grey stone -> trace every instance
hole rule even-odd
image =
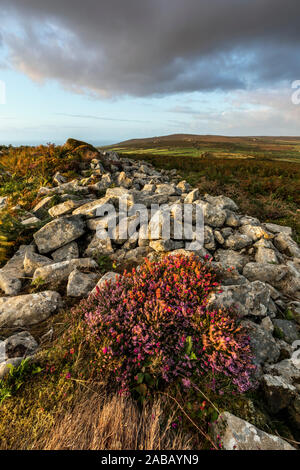
[[[225,210],[234,211],[232,212],[238,211],[238,207],[234,201],[228,197],[222,195],[218,196],[211,196],[205,193],[204,198],[204,199],[211,204],[215,206],[218,206],[220,209]]]
[[[95,256],[103,254],[104,255],[108,255],[114,252],[110,238],[108,236],[107,232],[103,229],[98,229],[96,233],[90,242],[84,253],[85,256]]]
[[[89,202],[83,205],[82,205],[73,211],[73,215],[82,215],[86,217],[87,218],[93,218],[97,216],[100,212],[102,209],[103,211],[106,206],[106,205],[112,203],[112,199],[109,197],[102,197],[102,198]]]
[[[279,233],[283,233],[289,236],[293,235],[292,234],[292,228],[290,227],[277,225],[277,224],[270,223],[266,223],[263,225],[267,228],[265,229],[270,232],[275,234]]]
[[[210,265],[213,271],[215,272],[217,276],[217,280],[225,286],[238,285],[245,284],[249,281],[243,276],[239,274],[238,270],[234,268],[232,269],[229,268],[223,264],[219,262],[211,262]]]
[[[272,413],[276,414],[281,410],[287,408],[288,406],[295,397],[297,391],[295,387],[288,382],[284,377],[265,374],[262,380],[262,384],[264,392],[268,407]]]
[[[63,184],[67,182],[67,178],[66,178],[58,172],[57,171],[53,178],[53,182],[58,185],[59,185]]]
[[[90,258],[80,258],[78,259],[68,260],[46,266],[36,269],[33,276],[33,280],[39,279],[43,279],[47,283],[55,281],[55,282],[59,282],[67,279],[70,274],[75,268],[90,269],[97,268],[98,266],[94,260]]]
[[[265,372],[272,375],[284,377],[289,383],[293,384],[300,383],[300,368],[296,367],[295,360],[292,358],[288,359],[285,359],[275,364],[266,364],[264,367]]]
[[[21,221],[21,224],[24,226],[28,227],[33,228],[38,225],[41,221],[40,219],[34,216]]]
[[[263,317],[267,315],[270,308],[270,304],[271,300],[270,295],[270,290],[267,285],[259,281],[240,285],[224,286],[220,286],[221,292],[212,293],[209,298],[208,303],[209,308],[236,308],[241,316],[248,316]]]
[[[22,357],[31,356],[35,352],[38,347],[38,344],[30,333],[26,331],[24,331],[11,336],[4,341],[4,345],[5,349],[6,359],[18,357]]]
[[[79,258],[79,253],[78,244],[74,241],[72,242],[67,244],[52,253],[51,255],[55,263],[69,260]]]
[[[54,220],[47,224],[34,234],[34,239],[39,251],[41,254],[48,253],[57,249],[75,240],[85,233],[85,224],[80,216],[76,215],[72,216],[67,216],[60,218]]]
[[[51,207],[54,196],[49,196],[44,198],[40,201],[40,202],[36,204],[32,211],[35,216],[39,218],[47,217],[49,208]]]
[[[218,250],[217,250],[214,256],[216,260],[226,267],[233,267],[239,271],[241,273],[243,269],[244,266],[248,263],[249,259],[247,256],[240,254],[237,252],[233,250],[224,250],[220,249]]]
[[[245,224],[241,226],[239,230],[242,234],[246,235],[254,241],[256,241],[260,239],[265,237],[269,238],[269,235],[263,227],[258,225]]]
[[[297,325],[295,322],[282,319],[275,319],[274,318],[273,323],[275,326],[280,332],[282,336],[282,337],[287,343],[292,344],[292,343],[300,338],[298,330]]]
[[[160,252],[165,252],[170,251],[173,249],[175,249],[175,243],[173,240],[167,239],[165,240],[154,240],[150,242],[150,247],[154,249],[155,251]]]
[[[296,242],[289,236],[282,232],[281,233],[277,235],[274,241],[274,243],[277,249],[281,252],[289,256],[294,257],[300,257],[300,249]]]
[[[185,197],[184,202],[186,204],[190,204],[198,200],[199,198],[199,191],[198,189],[194,189]]]
[[[260,247],[259,247],[255,255],[255,259],[257,263],[265,263],[276,264],[278,263],[278,259],[276,254],[274,250],[268,248]]]
[[[24,269],[27,276],[32,276],[36,269],[50,264],[54,262],[53,261],[46,257],[33,252],[26,252],[24,262]]]
[[[6,297],[0,298],[0,327],[4,328],[17,327],[22,327],[42,322],[55,312],[62,304],[60,295],[56,292],[50,291],[44,291],[44,292],[32,294],[22,295],[14,297]]]
[[[156,193],[170,196],[179,194],[180,192],[176,187],[174,184],[158,184],[156,188]]]
[[[91,291],[94,287],[96,282],[99,278],[99,274],[95,273],[82,273],[75,269],[69,276],[68,280],[67,289],[67,296],[72,297],[87,297]]]
[[[112,272],[108,272],[104,275],[103,275],[94,288],[91,292],[90,295],[96,295],[97,293],[97,288],[100,289],[107,283],[113,284],[116,283],[120,276],[118,273]]]
[[[201,201],[200,200],[195,202],[195,204],[196,204],[202,208],[204,217],[204,223],[210,226],[215,228],[219,228],[223,226],[225,222],[227,215],[225,211],[223,210],[218,206],[214,206],[211,204],[207,202]]]
[[[226,210],[226,215],[227,213],[225,224],[230,227],[236,228],[240,226],[240,219],[238,215],[231,211]]]
[[[234,233],[236,234],[231,235],[227,238],[225,242],[225,246],[226,248],[238,251],[251,245],[252,244],[252,240],[251,239],[248,235],[244,235],[239,233]]]
[[[267,331],[259,325],[251,321],[245,320],[242,322],[242,326],[248,331],[250,337],[251,345],[251,349],[254,356],[254,363],[257,364],[262,365],[266,363],[272,363],[276,362],[279,358],[280,354],[280,349],[276,342],[271,333]]]
[[[219,436],[224,450],[295,450],[295,448],[281,438],[277,436],[266,433],[244,420],[228,412],[223,412],[212,426],[212,430],[216,443],[218,443],[217,435]]]
[[[16,295],[21,291],[22,287],[22,283],[20,279],[15,277],[14,274],[4,270],[0,270],[0,289],[7,295]]]
[[[21,358],[12,358],[0,363],[0,380],[4,378],[10,371],[11,370],[11,366],[16,367],[18,367],[21,363],[23,359]]]
[[[59,217],[72,213],[75,209],[88,203],[90,201],[84,200],[76,200],[70,199],[72,200],[67,200],[59,204],[52,207],[48,210],[50,216],[53,218]]]

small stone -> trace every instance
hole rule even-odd
[[[32,356],[38,347],[38,344],[29,332],[23,331],[12,336],[8,338],[4,342],[5,352],[7,360],[10,358]]]
[[[240,250],[249,246],[253,243],[252,242],[251,238],[247,235],[237,233],[233,235],[231,235],[226,239],[225,244],[226,248],[239,251]]]
[[[87,297],[95,285],[96,280],[99,278],[99,274],[95,273],[82,273],[75,269],[69,276],[68,280],[67,289],[67,296],[72,297]]]
[[[80,216],[76,215],[74,216],[65,216],[61,218],[55,219],[47,224],[34,234],[34,239],[39,251],[41,254],[48,253],[57,249],[78,238],[85,233],[85,224]]]
[[[56,263],[63,261],[71,260],[74,259],[79,258],[79,253],[78,244],[74,241],[73,241],[53,252],[51,255],[53,259]]]
[[[34,272],[36,269],[50,264],[54,262],[53,261],[46,257],[33,252],[26,252],[24,262],[24,269],[27,276],[32,276]]]
[[[248,331],[250,337],[251,347],[252,352],[254,355],[254,363],[257,364],[262,365],[266,363],[274,363],[279,359],[280,355],[280,349],[276,342],[271,333],[255,323],[251,321],[246,320],[242,322],[242,326]]]
[[[80,259],[76,259],[64,261],[56,263],[36,269],[33,276],[33,280],[39,279],[43,279],[45,283],[54,282],[60,282],[68,278],[70,274],[75,268],[88,269],[93,269],[98,267],[96,262],[90,258],[82,258]]]
[[[22,327],[32,325],[43,321],[56,311],[62,304],[60,295],[56,292],[50,291],[44,291],[44,292],[32,294],[22,295],[14,297],[6,297],[0,298],[0,328]]]
[[[107,272],[106,274],[101,277],[97,284],[91,292],[90,295],[96,295],[97,291],[97,288],[100,289],[108,282],[112,285],[115,283],[116,283],[120,276],[118,273],[112,272]]]
[[[280,376],[274,376],[267,374],[263,376],[262,383],[265,396],[268,406],[271,412],[275,414],[281,410],[288,407],[288,406],[295,397],[296,393],[296,388],[287,381],[287,380]]]
[[[184,202],[186,204],[191,204],[199,199],[199,191],[198,189],[194,189],[185,197]]]
[[[228,412],[223,412],[212,426],[212,430],[215,441],[218,445],[220,439],[223,450],[295,450],[295,448],[278,436],[272,435],[260,430],[248,422],[240,418],[239,418]]]
[[[277,330],[285,341],[290,344],[292,344],[292,343],[300,338],[296,323],[295,322],[282,319],[274,319],[273,322]]]

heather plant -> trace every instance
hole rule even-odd
[[[110,372],[123,393],[136,392],[145,397],[150,389],[160,390],[173,383],[179,383],[186,388],[209,378],[214,391],[219,387],[223,379],[230,380],[234,388],[241,393],[252,387],[251,376],[253,369],[249,338],[239,324],[237,313],[223,309],[210,311],[207,307],[208,295],[219,286],[208,262],[201,262],[196,256],[170,255],[157,262],[146,260],[143,265],[129,272],[125,271],[115,284],[107,283],[99,289],[94,297],[83,301],[73,311],[73,316],[83,315],[89,344],[97,353],[97,364],[100,374]]]

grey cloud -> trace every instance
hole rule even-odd
[[[79,93],[86,93],[96,97],[101,96],[169,94],[178,92],[243,89],[265,83],[273,84],[283,80],[294,80],[300,77],[300,58],[299,54],[300,32],[299,24],[300,4],[298,0],[166,0],[84,0],[53,0],[49,2],[38,0],[0,0],[3,13],[14,18],[18,25],[15,31],[1,26],[3,40],[9,51],[8,62],[35,80],[56,79],[65,87]]]

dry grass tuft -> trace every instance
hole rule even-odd
[[[110,398],[104,398],[95,392],[89,396],[85,394],[72,411],[60,416],[55,422],[52,428],[34,444],[33,448],[49,450],[188,450],[192,448],[191,438],[177,429],[172,428],[173,417],[172,414],[166,421],[163,416],[163,405],[160,399],[156,400],[152,406],[147,405],[140,411],[132,399],[114,395]]]

